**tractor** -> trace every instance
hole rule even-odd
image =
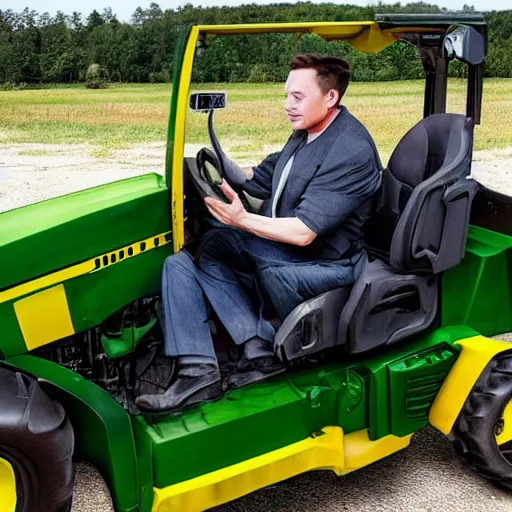
[[[0,219],[0,512],[67,512],[72,506],[75,463],[86,460],[98,468],[109,488],[116,512],[187,512],[207,510],[304,472],[322,469],[345,475],[407,447],[415,432],[430,424],[452,439],[456,453],[494,484],[512,490],[512,346],[498,337],[512,330],[512,200],[477,183],[471,176],[474,129],[481,121],[483,73],[487,42],[486,23],[481,15],[378,14],[373,21],[186,26],[176,47],[164,177],[155,173],[114,182],[5,212]],[[400,140],[386,165],[365,241],[368,257],[365,268],[353,286],[333,289],[298,306],[278,324],[273,349],[288,371],[256,383],[226,389],[220,399],[167,414],[140,412],[133,401],[137,393],[162,391],[173,377],[173,368],[162,359],[162,331],[160,319],[160,278],[164,259],[180,250],[196,251],[209,228],[203,196],[221,196],[218,185],[223,172],[214,161],[185,155],[187,115],[207,112],[211,139],[217,141],[212,112],[227,105],[227,96],[220,92],[190,94],[194,60],[215,37],[277,33],[314,34],[329,41],[345,41],[361,52],[379,52],[400,40],[416,47],[425,73],[424,113]],[[448,64],[453,59],[467,64],[466,113],[446,113]],[[214,315],[210,322],[223,370],[230,371],[234,351]],[[258,202],[247,196],[246,204],[257,212]]]

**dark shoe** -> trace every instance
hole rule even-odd
[[[272,343],[257,337],[255,337],[244,344],[244,352],[237,364],[236,372],[247,372],[256,370],[265,373],[273,373],[281,369],[285,368],[284,366],[274,353]]]
[[[234,371],[224,380],[223,384],[225,390],[233,389],[262,381],[287,371],[287,367],[282,363],[274,353],[272,349],[272,345],[268,342],[258,338],[254,338],[245,343],[244,349],[244,353],[237,363]]]
[[[237,363],[237,372],[243,373],[253,371],[259,371],[262,373],[273,373],[281,369],[286,369],[282,362],[273,354],[272,355],[259,357],[254,359],[248,360],[243,356]]]
[[[223,387],[224,391],[233,389],[263,381],[286,372],[289,369],[280,362],[270,361],[261,362],[260,360],[261,366],[259,366],[253,362],[250,367],[246,367],[243,371],[235,371],[226,377],[223,382]]]
[[[142,395],[136,398],[135,403],[141,410],[158,412],[173,411],[203,402],[215,400],[222,395],[221,378],[219,369],[216,365],[202,364],[192,364],[181,367],[178,372],[176,379],[166,391],[160,394]]]

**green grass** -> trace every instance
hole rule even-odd
[[[0,92],[0,141],[4,143],[90,143],[98,146],[98,154],[108,154],[108,150],[148,142],[165,142],[171,89],[170,84],[111,85],[107,90],[88,90],[82,87],[51,87],[47,89]],[[283,84],[203,84],[192,87],[192,91],[207,90],[227,91],[228,109],[216,112],[216,124],[221,141],[229,151],[242,158],[256,159],[284,143],[290,132],[289,124],[283,112]],[[371,131],[383,156],[387,157],[400,138],[422,115],[424,81],[403,81],[378,83],[351,83],[344,103]],[[476,128],[475,150],[501,148],[512,145],[512,79],[494,79],[485,81],[482,125]],[[186,143],[208,144],[205,114],[188,112]],[[465,112],[465,81],[453,79],[449,81],[448,111]]]

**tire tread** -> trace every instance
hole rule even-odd
[[[504,408],[512,398],[512,353],[505,353],[492,360],[482,373],[470,394],[452,430],[454,450],[470,467],[501,487],[512,490],[512,463],[508,462],[501,454],[494,436],[494,425],[499,419]]]

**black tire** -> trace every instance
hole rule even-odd
[[[74,480],[74,467],[72,459],[74,444],[73,430],[62,406],[44,393],[36,380],[17,372],[0,367],[0,457],[8,461],[13,468],[16,481],[16,489],[17,501],[16,512],[67,512],[71,509]]]
[[[508,352],[498,356],[490,362],[482,373],[470,394],[455,424],[452,432],[454,447],[458,454],[474,469],[489,479],[498,486],[512,491],[512,440],[500,446],[496,442],[496,430],[502,426],[501,422],[504,409],[512,399],[512,353]]]

